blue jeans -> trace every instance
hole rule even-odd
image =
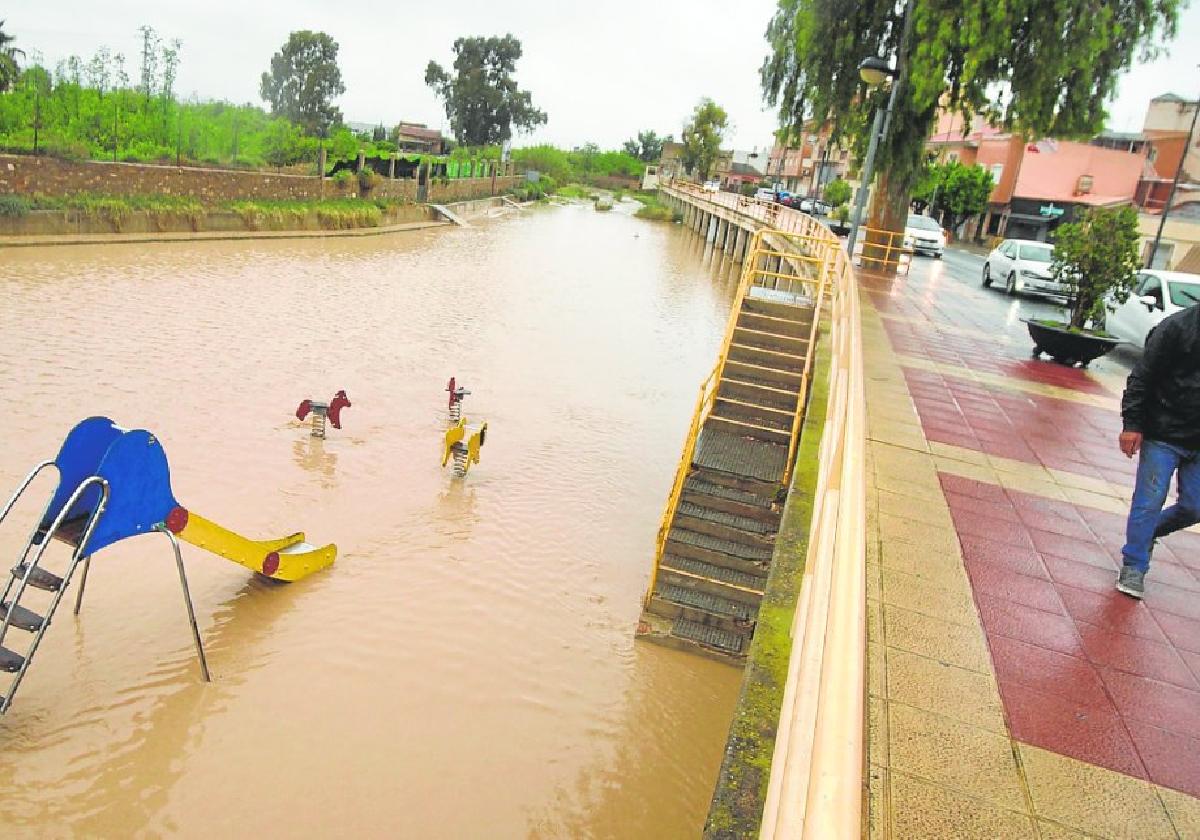
[[[1134,492],[1126,530],[1126,543],[1122,550],[1124,566],[1133,567],[1144,573],[1148,570],[1153,540],[1200,522],[1200,450],[1190,450],[1171,444],[1146,439],[1142,444]],[[1179,492],[1176,504],[1163,511],[1172,477],[1177,471]]]

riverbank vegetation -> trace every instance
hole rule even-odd
[[[157,194],[114,196],[83,192],[63,197],[0,195],[0,217],[21,217],[37,211],[69,212],[81,217],[109,221],[119,230],[124,221],[138,212],[149,216],[201,218],[210,213],[233,213],[240,216],[249,229],[300,227],[306,219],[315,218],[323,229],[342,229],[378,226],[384,222],[387,212],[410,203],[401,199],[383,198],[379,199],[335,198],[312,200],[248,200],[226,201],[206,205],[192,198]]]
[[[681,214],[664,204],[659,199],[657,192],[653,191],[636,191],[631,196],[643,205],[635,213],[636,217],[656,221],[676,221],[681,218]]]

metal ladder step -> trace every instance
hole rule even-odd
[[[56,575],[39,567],[34,567],[29,579],[29,585],[50,592],[57,592],[62,586],[64,580]],[[26,564],[22,563],[12,569],[12,573],[15,578],[23,578],[26,572]]]
[[[732,542],[683,528],[672,527],[668,534],[668,541],[674,541],[699,548],[724,554],[737,558],[754,561],[771,561],[773,554],[773,547],[762,546],[758,547],[744,545]]]
[[[745,637],[727,630],[682,618],[676,618],[672,628],[672,635],[732,654],[741,654],[745,641]]]
[[[11,673],[16,673],[20,671],[25,659],[24,657],[0,646],[0,671]]]
[[[749,506],[759,507],[767,511],[771,510],[771,499],[758,495],[734,488],[716,484],[706,481],[701,477],[694,476],[687,479],[684,486],[685,490],[708,496],[720,498]]]
[[[765,588],[765,578],[737,570],[718,566],[697,559],[668,554],[664,554],[660,568],[667,570],[674,570],[705,578],[714,581],[751,590],[762,594]]]
[[[708,508],[686,501],[681,501],[677,507],[676,514],[704,520],[731,528],[755,534],[772,534],[776,529],[772,525],[745,517]]]
[[[30,632],[37,632],[42,626],[45,620],[43,617],[20,605],[16,605],[12,610],[11,626]],[[9,603],[0,604],[0,623],[8,616]]]
[[[747,622],[754,620],[757,610],[751,605],[716,596],[709,593],[672,584],[667,584],[659,589],[659,596],[665,600],[681,605],[695,608],[716,615],[724,616]]]

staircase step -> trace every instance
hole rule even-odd
[[[758,535],[769,535],[774,533],[776,529],[771,525],[755,519],[701,506],[692,502],[682,501],[678,505],[676,511],[677,515],[701,519],[735,529]]]
[[[729,347],[728,358],[779,370],[792,371],[803,371],[805,360],[804,356],[786,352],[782,352],[738,343],[731,343]]]
[[[703,426],[707,429],[711,428],[722,433],[745,437],[773,444],[787,445],[791,438],[790,432],[768,426],[728,417],[713,412],[705,421]]]
[[[721,378],[750,379],[760,381],[772,387],[796,393],[800,390],[803,378],[801,371],[775,368],[735,358],[729,356],[722,367]]]
[[[765,299],[761,296],[749,295],[743,299],[742,309],[745,313],[803,324],[811,328],[814,310],[811,300],[802,304]]]
[[[702,428],[693,459],[694,466],[702,470],[710,476],[709,480],[732,485],[773,498],[786,466],[788,447],[746,438],[739,434],[728,434],[714,428]]]
[[[753,622],[757,615],[757,610],[754,606],[694,589],[672,584],[666,584],[659,587],[657,594],[663,600],[682,606],[702,611],[721,618],[730,619],[740,622]]]
[[[795,412],[758,405],[742,400],[717,397],[713,414],[731,419],[750,423],[756,425],[774,428],[790,433],[795,421]]]
[[[796,338],[806,338],[811,332],[811,319],[807,321],[793,320],[757,313],[749,309],[744,302],[742,309],[739,313],[736,326],[766,332],[782,334]]]
[[[793,413],[798,403],[798,392],[797,388],[780,387],[780,383],[772,383],[743,374],[734,375],[729,371],[725,371],[717,389],[718,396],[740,400]]]
[[[809,342],[807,337],[803,338],[744,327],[735,327],[733,341],[740,344],[802,356],[806,355]]]
[[[676,571],[753,591],[761,595],[765,590],[766,578],[741,571],[718,566],[699,560],[665,553],[662,559],[661,570]]]
[[[19,672],[24,662],[24,657],[0,646],[0,671],[14,673]]]
[[[733,542],[683,528],[672,527],[668,534],[668,543],[672,542],[726,555],[730,557],[753,562],[769,562],[773,554],[773,546],[751,546]]]
[[[707,625],[680,617],[675,620],[672,626],[672,635],[731,654],[740,655],[746,642],[746,637],[711,625]]]
[[[771,509],[771,497],[761,496],[733,487],[707,481],[700,477],[698,473],[688,479],[682,491],[681,500],[714,510],[721,511],[756,520],[766,524],[773,530],[779,529],[780,511]]]
[[[45,618],[17,604],[12,610],[10,625],[31,632],[37,632],[42,626]],[[0,623],[9,615],[9,603],[0,604]]]
[[[61,578],[54,574],[39,567],[34,567],[29,579],[29,585],[50,592],[57,592],[62,586],[63,582]],[[26,572],[26,563],[21,563],[12,570],[13,577],[23,578]]]

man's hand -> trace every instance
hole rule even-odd
[[[1142,445],[1143,439],[1142,432],[1122,431],[1119,437],[1119,446],[1121,451],[1127,458],[1131,458],[1138,453]]]

